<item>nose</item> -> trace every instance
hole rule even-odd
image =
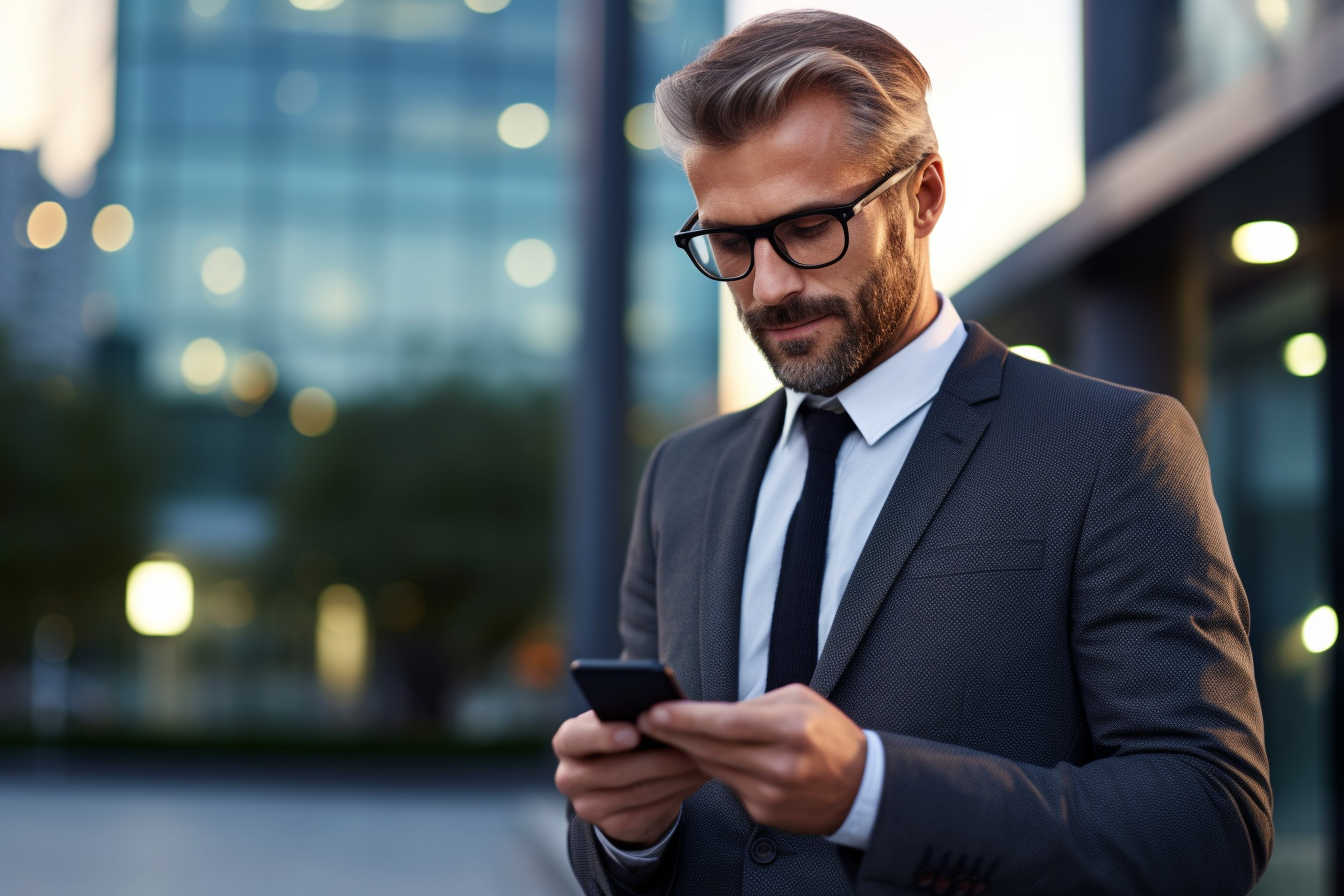
[[[754,260],[751,282],[752,297],[755,302],[766,305],[776,305],[803,289],[802,271],[783,259],[768,239],[762,237],[756,241],[753,248]]]

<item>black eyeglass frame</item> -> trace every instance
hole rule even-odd
[[[746,278],[754,269],[754,247],[745,273],[732,277],[724,277],[713,274],[697,259],[690,245],[694,237],[718,233],[733,233],[750,240],[752,247],[759,239],[766,239],[781,258],[794,267],[807,270],[823,268],[838,263],[847,253],[850,240],[847,224],[876,199],[919,168],[928,157],[927,153],[916,163],[905,168],[895,170],[886,175],[873,187],[852,203],[846,205],[808,209],[784,215],[763,224],[752,226],[728,226],[687,230],[698,220],[699,210],[695,210],[674,236],[675,244],[683,250],[701,273],[717,282],[732,282]],[[830,215],[840,222],[844,236],[844,246],[834,260],[818,264],[803,264],[790,257],[782,243],[775,236],[775,228],[788,221],[818,215]]]

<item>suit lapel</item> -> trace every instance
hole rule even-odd
[[[741,600],[746,557],[760,487],[770,456],[782,428],[785,405],[784,391],[779,390],[751,413],[751,421],[724,445],[714,476],[703,529],[704,545],[699,612],[699,634],[702,692],[700,700],[735,701],[738,695],[738,653]]]
[[[811,688],[828,697],[841,677],[900,572],[978,444],[990,422],[987,411],[975,406],[998,396],[1006,348],[976,323],[968,324],[968,338],[952,364],[857,561],[811,681]]]

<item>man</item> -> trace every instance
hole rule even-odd
[[[1211,492],[1205,454],[1191,419],[1174,399],[1102,383],[1017,357],[933,290],[927,246],[944,204],[944,171],[924,102],[929,79],[917,60],[885,31],[847,16],[804,10],[749,21],[657,88],[663,142],[684,164],[698,207],[676,240],[702,272],[729,284],[741,319],[786,388],[756,407],[673,435],[654,452],[643,479],[622,587],[620,625],[626,656],[669,662],[692,700],[657,705],[632,726],[577,716],[556,732],[557,786],[571,799],[570,859],[587,893],[975,893],[1034,894],[1247,893],[1264,869],[1272,845],[1271,798],[1248,637],[1248,611]],[[1006,163],[1030,163],[1028,134],[1005,135]],[[673,749],[631,751],[643,732]]]

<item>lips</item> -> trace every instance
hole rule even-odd
[[[781,326],[769,326],[761,328],[779,340],[786,340],[799,338],[808,334],[818,325],[833,316],[827,313],[798,322],[794,322]]]

